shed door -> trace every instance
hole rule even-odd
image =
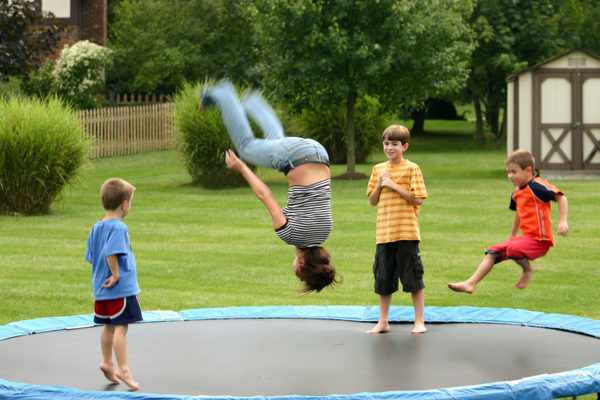
[[[532,149],[541,169],[600,169],[600,70],[564,70],[542,69],[535,75],[534,94],[533,98],[534,108]]]
[[[582,155],[582,167],[585,169],[600,169],[600,72],[591,72],[583,71],[581,75],[582,117],[581,115]]]

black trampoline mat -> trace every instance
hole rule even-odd
[[[319,395],[400,390],[421,390],[479,384],[513,379],[580,368],[600,361],[600,341],[587,336],[549,329],[489,324],[430,324],[426,335],[410,335],[411,324],[393,324],[391,333],[373,336],[364,332],[374,324],[332,320],[266,319],[138,323],[130,326],[128,337],[130,367],[143,392],[196,395]],[[0,378],[25,383],[68,386],[85,390],[127,390],[123,384],[109,387],[98,369],[100,353],[100,327],[38,334],[0,341]]]

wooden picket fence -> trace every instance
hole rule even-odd
[[[134,106],[111,107],[80,111],[80,119],[84,132],[90,139],[90,149],[89,154],[92,159],[105,157],[120,156],[144,152],[171,149],[175,147],[175,103],[163,103]]]
[[[140,105],[145,104],[164,103],[173,101],[173,97],[168,95],[146,94],[132,94],[110,93],[107,99],[111,104],[116,106],[125,105]]]

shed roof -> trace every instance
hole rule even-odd
[[[529,67],[520,70],[508,76],[505,81],[509,82],[515,80],[517,76],[521,74],[526,72],[530,72],[538,69],[551,62],[576,52],[583,53],[588,56],[595,59],[600,62],[600,58],[592,52],[588,50],[582,49],[574,49],[559,54],[544,61]]]

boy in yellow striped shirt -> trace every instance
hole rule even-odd
[[[403,291],[411,293],[415,315],[414,324],[411,333],[418,334],[426,332],[424,320],[424,295],[423,268],[419,251],[420,233],[418,220],[419,208],[427,197],[427,193],[422,174],[418,165],[404,158],[404,154],[409,147],[410,133],[406,127],[399,125],[391,125],[383,131],[383,150],[389,161],[377,164],[373,167],[367,190],[368,197],[370,204],[377,207],[376,238],[376,249],[373,267],[375,282],[375,291],[380,297],[380,316],[377,324],[368,333],[377,334],[389,332],[390,328],[388,317],[392,294],[398,290],[398,279],[402,284]]]

